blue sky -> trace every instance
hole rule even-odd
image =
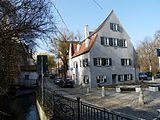
[[[131,38],[131,42],[132,41],[134,46],[137,47],[140,42],[140,41],[144,40],[145,37],[153,37],[154,33],[158,30],[160,30],[160,0],[54,0],[53,2],[59,11],[69,30],[75,33],[80,30],[81,35],[84,36],[83,32],[85,23],[86,24],[88,24],[91,31],[95,30],[102,22],[108,15],[111,11],[113,9],[118,17],[123,26]],[[57,25],[60,27],[64,26],[64,25],[59,16],[56,12],[54,8],[53,9],[53,10],[55,14]],[[101,8],[93,1],[95,1],[103,8]]]
[[[120,21],[130,36],[133,43],[135,47],[137,46],[139,42],[143,40],[146,36],[147,37],[151,36],[152,37],[157,30],[160,30],[160,0],[59,0],[55,0],[54,3],[59,11],[65,22],[66,23],[69,30],[75,32],[80,31],[80,32],[84,37],[83,32],[83,28],[85,24],[88,24],[91,31],[96,29],[107,16],[111,11],[113,8]],[[60,18],[57,19],[58,26],[64,25],[63,24]],[[97,4],[93,1],[95,1],[103,8],[101,9]]]

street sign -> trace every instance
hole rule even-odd
[[[157,51],[157,57],[160,57],[160,48],[158,48]]]

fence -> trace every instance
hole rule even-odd
[[[53,120],[137,120],[134,118],[132,118],[128,116],[119,114],[108,110],[104,108],[100,107],[84,102],[81,101],[80,98],[75,98],[77,99],[62,96],[61,94],[57,94],[57,92],[55,91],[50,91],[45,89],[44,92],[44,106],[47,110],[46,111],[51,115],[52,115]],[[39,93],[40,95],[40,90]]]
[[[7,113],[0,111],[0,120],[11,120],[11,115]]]

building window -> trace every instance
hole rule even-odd
[[[125,81],[132,80],[132,74],[121,74],[123,75],[118,75],[118,81],[120,82]]]
[[[127,41],[125,39],[121,39],[108,37],[101,37],[101,45],[108,46],[114,46],[123,47],[127,47]]]
[[[94,66],[101,66],[101,58],[93,58]]]
[[[118,46],[121,47],[127,47],[127,41],[124,39],[119,39],[118,42]]]
[[[87,75],[86,74],[83,78],[83,83],[88,84],[89,84],[89,76]]]
[[[101,45],[109,45],[109,38],[107,37],[101,37]]]
[[[76,61],[73,63],[73,68],[78,68],[78,65]]]
[[[131,59],[121,59],[121,65],[124,66],[131,66]]]
[[[102,66],[111,66],[112,65],[112,61],[111,58],[101,58],[102,64]]]
[[[120,25],[115,23],[110,23],[110,28],[112,31],[121,32],[122,32],[122,27],[118,26]]]
[[[86,59],[83,59],[83,67],[87,67],[88,65],[88,58],[84,58]]]
[[[107,76],[98,75],[97,77],[96,75],[96,79],[97,83],[102,83],[107,82]]]
[[[110,58],[93,58],[94,66],[111,66],[112,64],[112,59]]]
[[[118,40],[117,38],[113,38],[113,46],[117,46]]]

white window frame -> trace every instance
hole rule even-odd
[[[109,66],[110,64],[110,59],[109,58],[105,58],[106,62],[106,65],[104,66]]]
[[[111,39],[113,40],[113,46],[117,46],[118,44],[117,40],[118,42],[118,39],[116,38]]]
[[[109,45],[109,38],[108,37],[104,37],[104,45]]]
[[[127,80],[131,80],[131,75],[133,74],[127,74]]]
[[[102,65],[102,61],[101,58],[96,58],[96,61],[97,65],[95,66],[101,66]]]
[[[105,78],[107,83],[107,76],[99,75],[97,76],[96,77],[96,82],[99,78],[99,83],[101,83],[105,82]],[[97,83],[98,83],[98,82],[97,81]]]

